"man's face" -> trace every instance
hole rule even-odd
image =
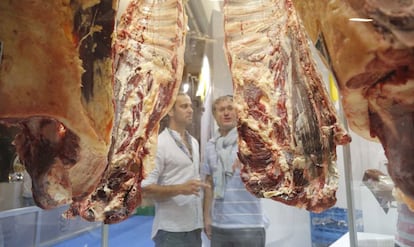
[[[175,102],[174,106],[169,113],[170,118],[173,118],[176,123],[182,126],[186,126],[186,127],[191,125],[193,118],[193,111],[191,98],[187,95],[178,95]]]
[[[235,127],[237,123],[237,115],[236,110],[234,107],[233,101],[229,99],[225,99],[225,100],[219,102],[215,105],[215,109],[214,116],[218,125],[220,129],[225,130],[229,130]]]

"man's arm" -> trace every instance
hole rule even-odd
[[[152,199],[156,201],[163,201],[172,197],[179,195],[194,195],[199,196],[201,188],[205,188],[207,185],[201,181],[193,179],[195,180],[190,180],[182,184],[171,185],[167,185],[151,184],[146,186],[142,188],[143,196]]]
[[[203,207],[204,225],[204,230],[208,238],[211,239],[211,226],[212,222],[211,215],[211,209],[213,197],[213,183],[212,176],[207,174],[205,180],[207,185],[209,185],[204,191]]]

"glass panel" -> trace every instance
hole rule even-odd
[[[38,210],[16,210],[15,213],[10,212],[6,213],[0,213],[0,246],[21,246],[25,247],[34,246],[37,240],[37,224]]]
[[[353,141],[351,145],[351,150],[353,174],[353,189],[355,205],[354,211],[359,210],[363,211],[363,231],[358,231],[357,236],[357,242],[358,246],[365,246],[369,243],[375,243],[379,246],[394,246],[394,236],[396,232],[397,212],[397,203],[392,195],[393,184],[387,173],[387,161],[382,146],[378,143],[370,142],[353,133]],[[354,225],[362,223],[360,221],[356,221]],[[379,172],[383,175],[378,177]]]
[[[63,219],[62,214],[67,208],[66,206],[51,210],[42,210],[35,206],[7,210],[0,212],[0,246],[50,246],[100,246],[102,236],[100,231],[101,227],[101,223],[97,222],[88,222],[79,218],[71,220]],[[74,241],[78,245],[67,245],[68,240],[79,238],[79,236],[84,236],[78,241]]]

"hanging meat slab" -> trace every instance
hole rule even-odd
[[[336,193],[338,186],[338,177],[336,165],[336,146],[351,142],[350,136],[342,128],[311,53],[310,45],[303,26],[297,16],[291,0],[225,0],[224,6],[225,48],[233,80],[235,102],[238,107],[239,156],[243,164],[242,177],[247,189],[258,197],[270,198],[283,203],[316,212],[320,212],[334,205],[336,201]]]
[[[23,0],[19,1],[0,1],[0,41],[3,47],[0,63],[0,122],[10,125],[19,125],[21,130],[14,142],[17,151],[32,179],[34,199],[38,206],[47,209],[80,200],[93,191],[98,183],[107,164],[107,155],[110,146],[114,109],[112,102],[113,95],[112,82],[111,36],[113,31],[115,15],[115,4],[112,0],[92,1],[58,1]]]
[[[112,133],[113,141],[109,156],[110,163],[100,183],[94,193],[84,200],[73,204],[67,216],[79,215],[90,221],[102,221],[108,224],[122,221],[132,214],[141,201],[141,181],[152,168],[155,163],[155,159],[159,122],[172,106],[181,83],[184,65],[185,35],[187,19],[181,0],[137,0],[131,1],[117,26],[114,42],[114,77],[115,103],[116,107],[114,128]]]
[[[315,43],[321,44],[325,51],[324,55],[337,79],[347,120],[352,130],[366,139],[381,142],[388,160],[388,172],[401,196],[414,211],[414,61],[414,1],[391,1],[369,0],[359,1],[293,0],[310,36]]]

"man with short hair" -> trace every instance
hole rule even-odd
[[[145,197],[153,199],[155,203],[155,214],[152,232],[152,236],[156,247],[194,247],[201,246],[201,229],[203,228],[202,211],[202,200],[199,195],[200,191],[206,185],[200,180],[199,167],[199,145],[196,139],[189,134],[186,128],[191,125],[193,117],[192,101],[188,95],[179,92],[174,105],[168,114],[168,125],[161,133],[158,138],[158,145],[155,168],[142,182],[142,189]]]
[[[247,191],[240,177],[240,163],[237,157],[237,152],[238,148],[237,141],[238,138],[236,126],[237,122],[237,115],[233,103],[233,97],[229,95],[217,98],[213,103],[212,110],[215,119],[219,127],[217,135],[207,142],[205,152],[205,159],[202,169],[202,173],[206,175],[206,182],[212,187],[209,189],[205,189],[204,200],[204,225],[206,234],[211,240],[211,247],[265,247],[265,226],[264,217],[260,200]]]

